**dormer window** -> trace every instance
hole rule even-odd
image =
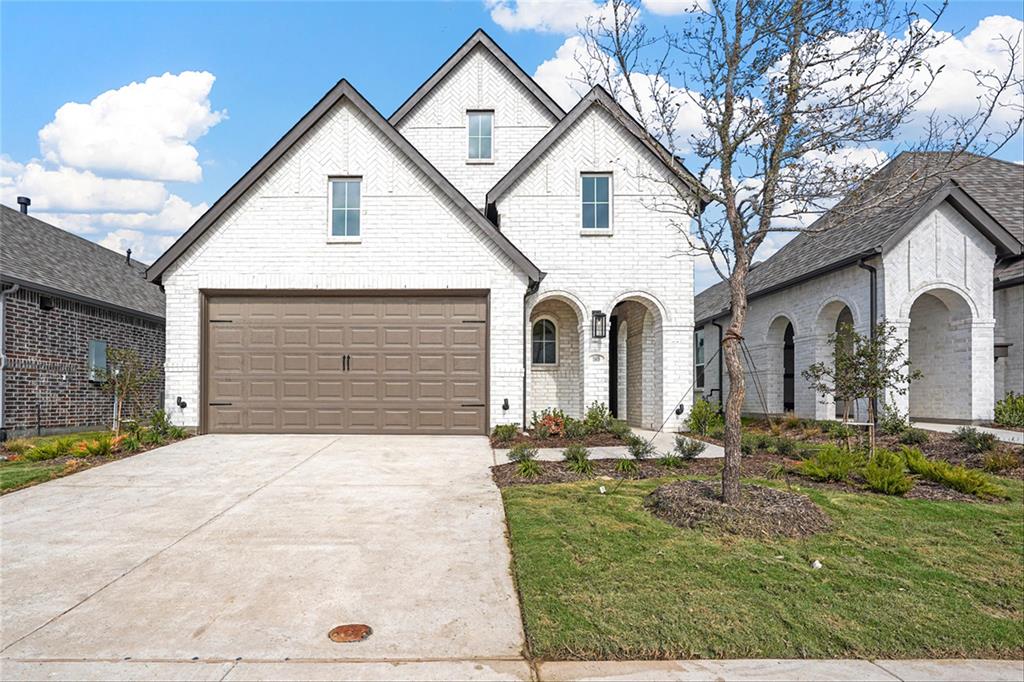
[[[468,111],[468,161],[491,161],[493,149],[493,111]]]

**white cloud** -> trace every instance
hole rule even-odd
[[[154,235],[135,230],[125,229],[120,229],[109,232],[99,243],[103,246],[124,254],[130,247],[133,260],[150,263],[154,260],[175,241],[175,237],[164,235]]]
[[[601,11],[602,5],[592,0],[485,0],[490,12],[491,18],[500,26],[508,31],[529,30],[557,33],[572,33],[585,24],[588,16],[596,15]]]
[[[102,93],[87,104],[69,102],[60,107],[52,120],[39,133],[40,147],[46,161],[58,165],[91,170],[102,174],[157,180],[196,182],[203,178],[194,142],[226,117],[225,111],[212,111],[209,96],[215,78],[212,73],[187,71],[177,74],[167,73]]]
[[[642,4],[643,8],[656,15],[669,16],[708,10],[710,0],[643,0]]]
[[[584,74],[578,60],[586,55],[583,37],[573,36],[565,40],[556,52],[554,57],[541,63],[537,68],[533,77],[542,88],[551,95],[560,106],[568,110],[589,90],[583,79]]]
[[[157,211],[166,203],[169,194],[163,183],[143,180],[102,178],[91,171],[62,167],[51,169],[34,160],[26,164],[20,164],[7,159],[3,165],[3,202],[13,206],[17,194],[31,197],[33,210],[79,212],[118,211]]]

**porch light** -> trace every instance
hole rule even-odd
[[[605,338],[607,329],[606,328],[607,319],[605,314],[597,309],[592,312],[592,337],[598,339]]]

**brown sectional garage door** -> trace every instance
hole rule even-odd
[[[487,302],[484,295],[371,295],[306,296],[220,295],[208,298],[205,364],[205,430],[218,433],[454,433],[477,434],[486,433]]]

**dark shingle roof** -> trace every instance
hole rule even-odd
[[[164,294],[159,287],[145,280],[145,265],[134,261],[129,265],[123,255],[9,207],[0,205],[0,277],[5,282],[40,286],[43,290],[66,293],[75,298],[117,309],[138,312],[150,317],[165,318]]]
[[[921,210],[947,191],[954,191],[966,202],[975,203],[1018,242],[1024,241],[1024,165],[966,154],[953,168],[924,170],[928,179],[882,205],[873,206],[869,198],[900,184],[900,180],[889,184],[889,177],[904,177],[903,173],[926,167],[939,156],[907,153],[897,157],[865,183],[863,193],[857,198],[845,198],[831,211],[810,225],[811,232],[800,233],[775,254],[756,266],[748,275],[748,296],[755,297],[855,262],[860,258],[874,254]],[[695,296],[695,321],[700,323],[728,311],[731,302],[727,282],[720,282]],[[813,229],[825,227],[834,212],[839,212],[852,205],[871,206],[858,211],[835,228],[815,233]],[[1022,266],[1007,262],[997,265],[997,277],[1004,280]]]

